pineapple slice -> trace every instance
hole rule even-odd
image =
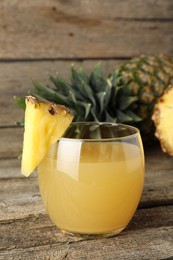
[[[159,100],[155,106],[154,112],[152,118],[154,122],[156,127],[156,131],[155,136],[159,139],[161,144],[162,150],[172,156],[173,156],[173,85],[170,85],[166,90]]]
[[[21,171],[25,176],[29,176],[34,169],[36,168],[47,153],[51,145],[57,141],[63,134],[70,124],[73,118],[73,116],[65,107],[58,105],[54,103],[41,101],[37,100],[36,98],[31,96],[27,96],[25,100],[26,104],[25,117],[25,126],[23,146],[22,160],[21,167]]]

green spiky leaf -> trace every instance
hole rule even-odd
[[[26,106],[25,101],[25,97],[14,97],[16,106],[21,109],[24,110],[25,110]]]
[[[33,82],[33,84],[36,90],[36,94],[40,94],[38,95],[43,98],[52,102],[56,102],[55,103],[64,105],[68,107],[70,106],[70,105],[67,98],[63,95],[52,89],[41,85],[36,82]]]
[[[126,109],[133,103],[138,100],[138,97],[134,96],[121,96],[118,101],[119,103],[119,107],[121,110],[125,110]]]
[[[117,110],[117,116],[118,122],[125,123],[125,122],[128,123],[133,121],[133,118],[130,116],[126,114],[119,110]]]
[[[71,91],[70,86],[70,84],[64,80],[64,78],[58,75],[56,77],[50,76],[50,81],[54,84],[58,91],[60,93],[66,96],[68,96],[70,89]]]
[[[126,110],[126,114],[132,118],[133,122],[141,122],[142,121],[141,117],[140,117],[136,114],[130,110]]]

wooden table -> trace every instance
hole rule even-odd
[[[59,231],[51,222],[43,207],[43,204],[40,195],[37,182],[37,173],[28,178],[23,177],[20,173],[20,160],[10,157],[9,150],[7,158],[1,160],[0,181],[0,259],[14,259],[12,260],[26,259],[88,259],[172,259],[173,255],[173,159],[162,153],[159,147],[157,146],[146,150],[146,173],[144,191],[139,206],[133,219],[127,228],[119,235],[113,238],[105,239],[93,239],[89,240],[65,235]],[[11,128],[1,130],[1,132],[8,131],[8,138],[14,139],[16,135],[21,134],[21,129]],[[10,149],[10,143],[6,148]],[[6,145],[5,140],[3,145]]]
[[[172,0],[162,0],[141,1],[131,0],[127,1],[115,0],[102,1],[100,6],[100,0],[59,1],[51,0],[10,1],[2,0],[0,4],[0,148],[0,260],[67,259],[91,260],[120,259],[173,259],[173,158],[163,153],[158,145],[146,148],[146,173],[144,189],[140,204],[133,219],[127,228],[117,237],[106,239],[94,239],[88,240],[68,236],[58,231],[49,219],[44,209],[38,188],[36,173],[25,179],[20,173],[20,161],[17,157],[21,154],[23,129],[16,126],[16,121],[23,117],[23,113],[14,106],[13,95],[24,95],[32,88],[31,79],[46,84],[49,74],[54,74],[57,70],[67,78],[71,62],[78,66],[82,65],[87,71],[91,70],[98,61],[102,61],[102,68],[105,74],[109,74],[115,66],[139,54],[160,54],[173,55],[173,36],[172,32],[173,24],[173,15]]]

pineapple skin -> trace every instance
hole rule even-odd
[[[24,136],[22,157],[21,168],[21,173],[25,175],[25,176],[29,176],[34,169],[36,168],[47,153],[51,145],[57,141],[63,134],[71,122],[73,118],[72,114],[65,107],[58,105],[54,103],[40,101],[35,98],[29,95],[26,99],[25,122],[25,127]]]
[[[173,156],[173,130],[172,132],[173,126],[173,85],[169,85],[169,86],[165,91],[163,95],[159,98],[155,106],[153,114],[152,119],[154,122],[156,129],[155,136],[159,139],[163,152],[167,153],[171,156]]]
[[[142,55],[142,56],[135,58],[118,68],[113,72],[119,79],[118,85],[120,89],[119,92],[119,99],[124,95],[127,99],[130,97],[136,97],[136,101],[132,102],[127,109],[123,113],[127,114],[131,111],[138,116],[141,120],[137,121],[136,122],[134,118],[130,123],[131,123],[139,128],[141,132],[144,141],[152,139],[154,135],[155,129],[152,119],[153,110],[156,103],[159,97],[161,97],[165,90],[171,82],[173,78],[173,59],[162,55],[156,56],[150,56]]]

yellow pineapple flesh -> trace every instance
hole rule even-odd
[[[57,141],[64,133],[70,124],[73,118],[73,116],[68,109],[63,106],[55,104],[56,103],[40,101],[34,97],[28,95],[25,100],[26,104],[25,117],[25,129],[24,134],[23,147],[21,167],[21,173],[25,175],[25,176],[29,176],[32,172],[40,163],[47,153],[51,145]]]
[[[170,85],[158,101],[156,105],[155,106],[154,112],[152,118],[155,124],[156,130],[155,136],[156,134],[156,136],[159,140],[163,151],[167,153],[172,156],[173,156],[173,85]]]

